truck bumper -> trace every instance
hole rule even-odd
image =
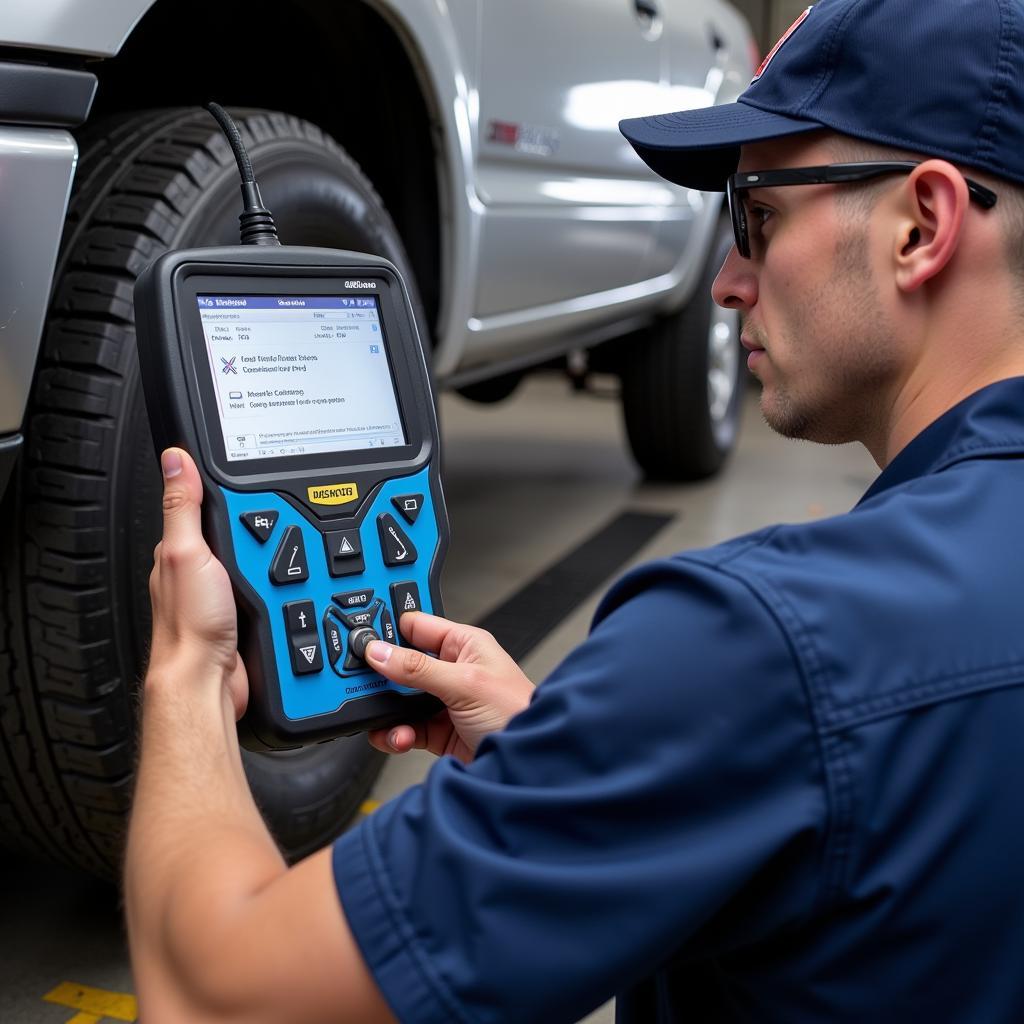
[[[8,126],[0,124],[0,437],[20,431],[32,383],[73,174],[77,158],[77,146],[71,134],[63,129]]]

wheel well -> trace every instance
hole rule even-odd
[[[91,119],[115,113],[161,106],[201,105],[212,99],[226,106],[257,106],[286,111],[316,123],[343,145],[377,189],[398,229],[411,262],[429,326],[435,338],[441,290],[440,186],[437,117],[400,38],[387,22],[362,2],[324,4],[311,0],[252,0],[237,6],[197,0],[159,0],[139,23],[117,56],[94,66],[100,82]]]

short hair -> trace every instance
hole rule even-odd
[[[1018,296],[1024,304],[1024,186],[987,173],[966,168],[954,163],[961,172],[996,192],[998,199],[994,211],[1003,224],[1004,250],[1008,267],[1017,284]],[[827,144],[835,162],[856,162],[882,160],[923,160],[931,158],[926,154],[907,151],[843,135],[829,135]],[[837,189],[837,204],[844,215],[865,217],[869,215],[883,193],[886,181],[866,182],[864,188]]]

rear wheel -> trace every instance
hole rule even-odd
[[[60,257],[40,362],[26,421],[24,458],[2,507],[4,545],[0,553],[0,837],[8,845],[64,860],[102,875],[116,873],[129,804],[135,752],[137,688],[150,635],[148,577],[161,522],[160,481],[141,392],[135,346],[132,288],[140,271],[166,249],[238,243],[239,177],[231,152],[212,118],[203,111],[177,109],[131,114],[90,130],[80,141],[82,155]],[[340,147],[315,126],[283,113],[235,111],[237,119],[283,243],[375,252],[397,264],[414,292],[406,257],[394,226],[369,183]],[[298,857],[331,840],[355,812],[384,760],[358,736],[281,754],[244,753],[250,784],[270,826],[288,855]]]
[[[464,398],[478,404],[494,404],[499,403],[510,397],[519,388],[524,375],[520,370],[465,385],[456,389],[458,394]]]
[[[720,470],[736,445],[742,409],[742,384],[744,379],[738,311],[719,308],[711,297],[711,287],[732,243],[732,228],[724,218],[719,224],[704,272],[690,303],[677,313],[663,318],[638,336],[622,354],[622,401],[627,434],[635,460],[651,479],[686,481],[709,477]]]

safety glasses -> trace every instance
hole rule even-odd
[[[751,259],[750,234],[746,207],[743,193],[748,189],[811,184],[834,184],[862,182],[888,174],[909,173],[921,163],[911,161],[845,163],[799,168],[737,173],[727,178],[726,195],[733,226],[736,246],[740,256]],[[988,210],[995,205],[998,195],[973,180],[965,178],[971,200]]]

